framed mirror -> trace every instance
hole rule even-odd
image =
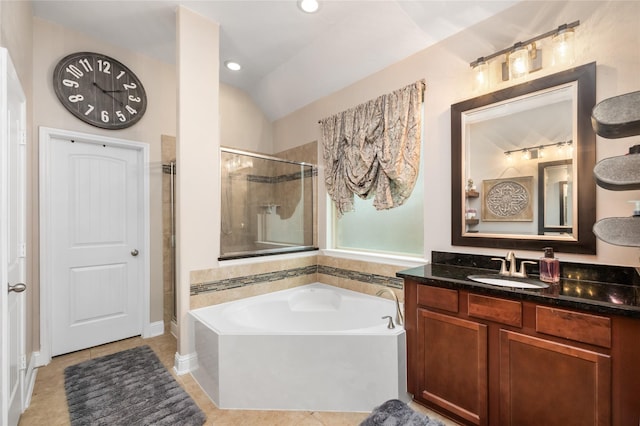
[[[538,235],[572,235],[573,211],[573,168],[571,159],[562,160],[538,163]]]
[[[591,63],[451,105],[452,201],[452,245],[532,250],[539,250],[549,245],[559,252],[596,254],[596,240],[592,230],[595,219],[595,184],[592,173],[595,162],[595,134],[591,125],[591,112],[595,104],[596,63]]]

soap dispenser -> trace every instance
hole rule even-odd
[[[539,264],[540,280],[546,282],[555,283],[559,282],[560,274],[559,259],[555,258],[554,255],[553,248],[547,246],[544,250],[544,257],[540,258]]]

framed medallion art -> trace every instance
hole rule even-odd
[[[533,204],[534,200],[533,187],[533,176],[511,178],[484,180],[482,186],[482,192],[483,196],[481,217],[483,221],[494,222],[522,222],[533,221]]]

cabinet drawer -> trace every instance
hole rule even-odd
[[[536,306],[536,331],[542,333],[608,348],[611,348],[611,318],[576,312],[541,306]]]
[[[518,327],[522,327],[522,306],[521,302],[502,299],[472,294],[468,295],[468,312],[469,316],[493,321],[504,324]]]
[[[456,313],[458,312],[458,291],[454,290],[422,285],[418,285],[418,304],[427,307],[435,308]]]

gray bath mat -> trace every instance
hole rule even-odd
[[[200,426],[207,420],[205,415],[165,368],[149,346],[142,346],[80,363],[66,368],[64,372],[65,378],[65,388],[72,426],[97,425],[125,425],[130,426],[155,425],[191,425]]]
[[[392,399],[375,408],[372,412],[359,426],[444,426],[444,424],[438,420],[432,419],[425,415],[418,413],[411,409],[408,405],[401,401],[396,399]]]

